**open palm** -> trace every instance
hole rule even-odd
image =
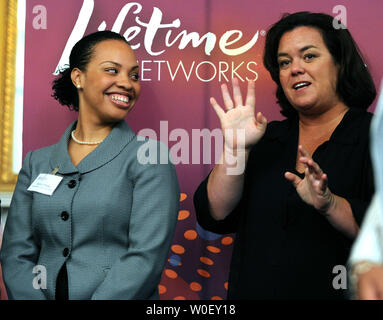
[[[328,177],[321,169],[317,163],[313,161],[309,153],[301,145],[297,148],[301,156],[299,160],[300,161],[305,164],[305,177],[302,179],[290,172],[286,172],[285,177],[292,182],[302,200],[316,209],[323,212],[327,210],[334,200],[333,196],[328,187]]]
[[[267,119],[259,112],[255,117],[255,86],[254,81],[249,81],[247,95],[245,104],[243,104],[242,96],[240,90],[238,79],[234,78],[233,81],[233,93],[234,103],[231,97],[226,84],[223,84],[221,87],[224,104],[227,111],[225,112],[213,97],[210,101],[220,120],[221,125],[225,141],[225,148],[231,150],[249,150],[261,139],[265,132],[267,125]]]

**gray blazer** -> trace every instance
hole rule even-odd
[[[179,204],[179,187],[174,166],[169,160],[168,149],[161,143],[148,139],[141,141],[124,121],[116,125],[104,141],[75,167],[72,162],[67,151],[68,140],[76,122],[71,124],[57,144],[28,153],[19,175],[6,223],[0,257],[3,271],[4,282],[10,299],[55,299],[56,278],[61,267],[66,263],[68,275],[69,299],[158,299],[158,287],[176,226]],[[40,173],[51,173],[56,167],[60,168],[56,174],[64,178],[51,196],[26,190]],[[37,279],[44,277],[41,266],[46,270],[46,290],[41,280],[35,289]],[[142,165],[145,160],[151,161]]]

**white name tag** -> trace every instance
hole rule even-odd
[[[47,195],[51,196],[62,180],[64,178],[62,177],[50,174],[39,174],[39,175],[30,186],[27,190],[29,191],[33,191]]]

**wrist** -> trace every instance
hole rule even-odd
[[[336,210],[337,202],[336,196],[334,194],[333,195],[329,189],[328,190],[328,194],[326,197],[327,200],[325,205],[319,210],[324,216],[328,217],[332,215]]]
[[[245,171],[249,155],[249,151],[247,151],[243,148],[237,148],[233,150],[233,149],[229,147],[225,147],[222,154],[220,162],[226,170],[226,174],[229,175],[243,175]]]
[[[233,148],[229,146],[225,145],[224,146],[224,153],[225,153],[231,156],[237,156],[235,157],[242,156],[248,156],[251,150],[251,148],[248,148],[241,146]]]

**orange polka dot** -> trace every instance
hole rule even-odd
[[[197,271],[199,275],[204,276],[202,277],[208,278],[210,277],[210,273],[205,270],[201,269],[198,269]]]
[[[209,265],[213,265],[214,263],[210,258],[206,257],[200,257],[200,261],[205,264]]]
[[[191,290],[194,291],[201,291],[202,287],[199,283],[195,282],[191,282],[190,285],[189,284]]]
[[[183,254],[185,251],[184,247],[180,245],[172,245],[171,248],[174,253],[179,254]]]
[[[177,296],[172,299],[174,300],[186,300],[186,298],[182,296]]]
[[[224,285],[225,289],[228,290],[228,282],[225,282]]]
[[[207,246],[206,249],[211,252],[214,253],[220,253],[221,251],[222,250],[214,246]]]
[[[193,230],[189,230],[184,233],[184,237],[188,240],[195,240],[197,237],[197,232]]]
[[[165,272],[166,276],[172,279],[173,279],[177,278],[178,274],[174,271],[170,269],[165,269]]]
[[[190,212],[187,210],[180,210],[178,216],[178,220],[183,220],[187,219],[190,215]]]
[[[183,193],[181,193],[180,196],[180,202],[184,201],[187,197],[187,194]]]
[[[224,245],[229,245],[233,243],[233,238],[229,236],[227,237],[222,238],[221,243]]]
[[[167,290],[167,288],[165,286],[160,284],[161,285],[158,285],[159,294],[164,294]]]
[[[210,299],[213,300],[222,300],[224,299],[218,296],[214,296]]]

